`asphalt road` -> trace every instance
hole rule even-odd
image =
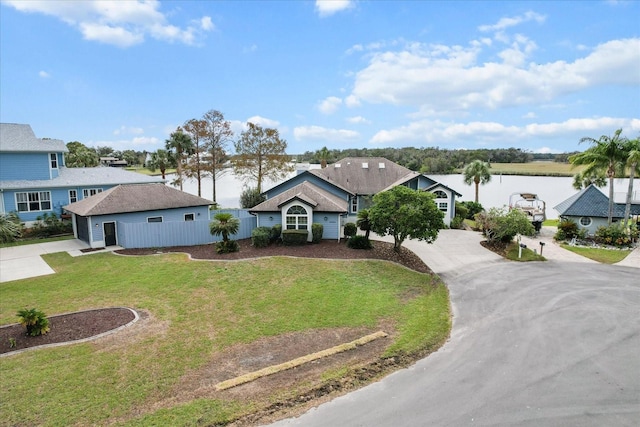
[[[407,369],[396,372],[381,381],[312,409],[300,417],[281,421],[273,426],[488,426],[640,426],[640,269],[566,260],[530,263],[506,262],[484,254],[483,262],[454,260],[448,265],[465,264],[467,268],[442,269],[439,273],[450,289],[454,315],[454,325],[451,338],[440,350]],[[447,249],[430,246],[433,255],[455,257]]]

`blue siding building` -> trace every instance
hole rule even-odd
[[[68,151],[64,142],[56,139],[37,138],[28,124],[0,123],[0,214],[12,212],[16,212],[24,223],[29,227],[39,215],[54,213],[59,216],[63,213],[63,206],[79,201],[121,184],[132,184],[162,182],[160,178],[150,177],[116,168],[103,167],[87,168],[66,168],[64,156]]]

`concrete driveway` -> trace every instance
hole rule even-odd
[[[454,314],[452,334],[448,342],[438,351],[407,369],[396,372],[381,381],[317,407],[298,418],[280,421],[276,426],[457,426],[473,425],[510,426],[637,426],[640,414],[640,269],[550,257],[548,262],[520,263],[499,259],[476,244],[481,238],[475,233],[445,229],[433,246],[414,241],[405,243],[426,261],[444,279],[450,290]]]
[[[56,273],[41,257],[42,254],[61,252],[65,251],[79,255],[81,249],[88,248],[87,244],[78,239],[60,241],[4,248],[0,248],[0,283],[27,278],[51,274]]]

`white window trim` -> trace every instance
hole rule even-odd
[[[444,212],[448,212],[448,202],[437,202],[438,208],[440,211]]]
[[[69,200],[69,204],[74,203],[78,201],[78,194],[77,190],[68,190]],[[75,201],[72,201],[72,196],[71,194],[72,192],[76,194],[75,195],[73,198],[75,198]]]
[[[59,167],[58,162],[59,164],[58,158],[56,153],[49,153],[49,161],[50,167],[53,171],[53,169],[58,169]],[[55,167],[54,165],[55,162]]]
[[[358,195],[354,196],[353,197],[350,201],[350,212],[353,213],[357,213],[358,211]]]
[[[83,195],[83,199],[85,199],[93,195],[103,192],[103,189],[101,188],[87,188],[82,190]],[[93,194],[89,194],[93,191],[94,192]]]
[[[16,192],[14,198],[15,196],[15,204],[17,212],[36,212],[53,211],[53,204],[51,198],[51,191],[27,191],[25,192]],[[35,210],[30,209],[32,203],[36,203],[29,200],[29,194],[37,194],[38,199],[38,203],[39,209]],[[19,210],[19,203],[26,204],[28,209],[24,210]],[[42,209],[42,202],[49,202],[49,209]],[[26,195],[26,200],[18,200],[20,194]],[[49,197],[44,201],[41,196],[44,194],[45,194]]]
[[[584,226],[582,227],[587,227],[591,226],[593,222],[591,217],[581,217],[579,221],[580,225]],[[583,219],[588,220],[588,224],[583,224]]]
[[[152,217],[147,217],[147,223],[160,223],[164,222],[163,220],[163,216],[154,216]],[[154,219],[156,218],[160,218],[160,221],[150,221],[150,219]]]

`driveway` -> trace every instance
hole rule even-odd
[[[51,274],[56,272],[42,259],[40,255],[50,253],[62,252],[66,251],[76,255],[80,255],[80,250],[88,247],[87,243],[75,239],[71,240],[67,240],[4,248],[0,248],[0,283],[21,279]]]
[[[445,229],[433,246],[413,241],[405,243],[426,261],[449,286],[454,314],[452,334],[448,342],[438,351],[409,368],[397,372],[378,382],[313,409],[298,418],[279,421],[275,426],[457,426],[471,425],[543,426],[636,426],[640,417],[640,271],[636,268],[569,260],[548,250],[549,261],[522,263],[505,261],[483,249],[476,233]]]

